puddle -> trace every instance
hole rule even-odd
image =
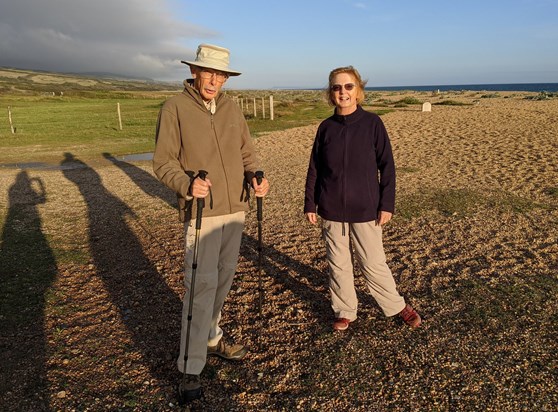
[[[63,164],[56,164],[41,162],[23,162],[4,164],[0,164],[0,168],[11,169],[21,169],[56,170],[66,170],[90,167],[90,164],[85,164],[81,162],[72,162],[70,161]],[[114,156],[114,159],[125,162],[146,161],[150,161],[153,157],[153,153],[143,153],[139,154],[135,154],[120,156]],[[98,163],[97,159],[90,163]]]
[[[119,160],[127,162],[130,161],[149,161],[153,159],[153,153],[144,153],[142,154],[136,154],[121,156],[116,156],[115,158]]]

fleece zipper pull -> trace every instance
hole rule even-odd
[[[343,203],[342,207],[343,215],[343,221],[346,221],[346,201],[347,175],[346,171],[347,167],[347,127],[344,123],[342,132],[343,146],[343,168],[342,191]]]

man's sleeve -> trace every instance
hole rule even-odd
[[[153,165],[154,173],[161,182],[185,199],[189,200],[191,197],[188,193],[191,183],[191,179],[185,172],[179,160],[179,156],[181,147],[181,138],[179,125],[176,115],[164,105],[160,112],[157,123],[156,134],[156,143],[153,161]]]

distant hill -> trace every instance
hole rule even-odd
[[[127,81],[131,81],[150,82],[155,83],[156,81],[150,78],[144,77],[137,77],[107,72],[82,72],[78,73],[65,73],[71,75],[82,76],[103,79],[110,79]]]
[[[0,92],[17,94],[52,93],[56,94],[73,92],[98,91],[147,91],[180,90],[182,86],[181,82],[161,82],[150,79],[130,79],[120,75],[108,73],[90,73],[82,74],[60,73],[34,70],[0,67]]]

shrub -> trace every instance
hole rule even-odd
[[[436,103],[432,103],[435,105],[445,105],[456,106],[471,105],[470,103],[466,103],[452,100],[446,100]]]
[[[558,97],[558,93],[550,93],[545,91],[541,91],[538,95],[525,97],[525,99],[530,100],[545,100],[553,98]]]
[[[409,105],[418,104],[422,104],[423,102],[418,99],[417,98],[408,96],[409,97],[405,97],[405,98],[395,102],[396,104],[401,103]]]
[[[481,98],[497,98],[501,96],[497,93],[491,93],[489,94],[485,94],[481,95]]]

